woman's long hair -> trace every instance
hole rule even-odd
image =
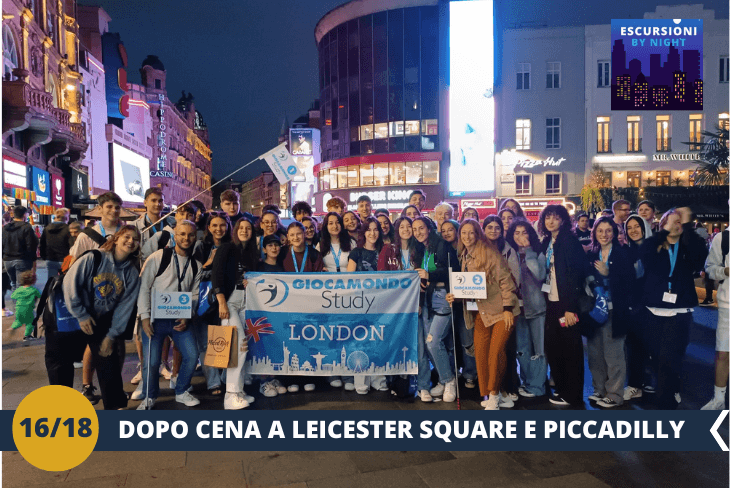
[[[210,224],[214,218],[219,218],[224,220],[226,224],[226,232],[221,240],[221,244],[230,241],[232,237],[232,228],[230,218],[226,212],[222,211],[210,211],[207,216],[207,220],[205,224],[205,232],[203,241],[211,246],[215,243],[211,232],[210,231]]]
[[[362,223],[360,228],[360,232],[358,240],[358,247],[364,247],[365,241],[365,233],[368,230],[371,223],[375,223],[378,233],[378,238],[375,244],[375,250],[379,253],[383,246],[383,233],[382,228],[379,221],[375,217],[371,216],[365,219]],[[362,242],[362,245],[359,243]]]
[[[561,205],[547,205],[540,214],[538,222],[538,232],[545,237],[551,237],[551,233],[545,227],[545,220],[547,216],[556,216],[560,218],[561,222],[559,230],[559,234],[564,234],[570,232],[571,228],[571,220],[567,209]]]
[[[617,225],[611,217],[599,217],[595,222],[591,230],[591,251],[597,253],[601,250],[601,245],[598,241],[596,236],[598,225],[605,223],[609,223],[613,231],[612,246],[615,247],[621,246],[618,239],[619,234],[619,230]]]
[[[402,251],[402,245],[399,230],[402,223],[405,222],[412,226],[413,220],[404,215],[395,220],[393,224],[395,231],[392,242],[395,248],[396,256],[400,258]],[[414,238],[413,233],[407,242],[407,249],[412,263],[417,264],[418,256],[423,254],[422,249],[419,254],[419,249],[424,247]]]
[[[504,235],[504,225],[502,221],[500,216],[496,215],[489,215],[485,220],[482,225],[482,229],[486,228],[489,223],[495,222],[499,225],[500,229],[500,235],[497,240],[492,242],[500,253],[504,250],[506,242]],[[488,242],[490,240],[487,238]]]
[[[113,257],[115,251],[117,242],[122,235],[127,232],[131,232],[135,235],[137,242],[137,249],[126,259],[132,262],[132,265],[139,269],[140,265],[141,237],[139,230],[135,225],[125,224],[110,238],[98,249],[104,252],[111,253]]]
[[[524,212],[520,205],[516,200],[512,198],[509,198],[504,200],[500,206],[499,211],[500,211],[506,208],[506,204],[511,202],[515,204],[516,206],[516,212],[510,209],[515,215],[515,217],[526,218],[524,214]]]
[[[240,249],[242,261],[247,270],[255,270],[259,260],[260,254],[256,242],[255,228],[253,222],[246,217],[241,217],[237,222],[232,233],[232,242]],[[252,229],[250,238],[244,242],[240,241],[238,237],[238,230],[244,222],[248,223]]]
[[[388,233],[383,232],[383,237],[385,242],[385,240],[386,236],[390,241],[392,243],[394,239],[394,229],[393,224],[390,220],[389,215],[383,212],[380,212],[375,215],[376,219],[380,217],[384,217],[388,220],[390,224],[390,228]],[[382,228],[382,223],[381,225],[381,230]]]
[[[320,233],[320,251],[322,258],[331,251],[331,235],[328,229],[328,223],[330,218],[336,218],[340,225],[340,231],[338,235],[340,243],[340,247],[342,251],[349,252],[351,251],[351,237],[344,226],[342,216],[336,212],[329,212],[324,217]]]
[[[518,227],[524,228],[527,232],[530,246],[535,252],[539,254],[541,250],[541,246],[539,238],[536,231],[528,220],[517,217],[512,222],[507,232],[506,240],[515,250],[519,250],[520,246],[514,241],[514,234]]]
[[[476,237],[476,242],[475,247],[472,252],[468,254],[469,260],[468,272],[485,272],[488,278],[495,276],[499,260],[503,258],[493,243],[488,240],[482,229],[477,221],[473,219],[467,219],[460,225],[460,231],[462,231],[468,226],[472,228]],[[463,265],[465,259],[467,259],[467,249],[460,238],[457,250],[459,258]]]

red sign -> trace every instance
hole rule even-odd
[[[53,174],[51,176],[52,181],[51,182],[51,204],[52,206],[60,208],[65,206],[65,180],[60,176]]]

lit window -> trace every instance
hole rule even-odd
[[[547,62],[547,75],[546,88],[550,89],[553,88],[560,88],[560,80],[561,62]]]
[[[730,78],[729,56],[725,55],[720,57],[720,61],[719,80],[720,83],[728,83]]]
[[[360,165],[360,186],[373,186],[373,165]]]
[[[669,186],[670,184],[671,172],[669,171],[657,171],[656,174],[657,178],[656,179],[656,186]]]
[[[381,186],[388,185],[388,163],[379,163],[374,165],[374,186]]]
[[[3,24],[2,29],[3,59],[3,79],[8,80],[12,80],[16,79],[12,73],[13,69],[18,68],[18,52],[13,34],[9,26]]]
[[[389,133],[391,137],[396,136],[403,136],[404,134],[404,121],[397,121],[395,122],[390,122],[389,125]]]
[[[516,140],[515,144],[517,150],[527,150],[531,148],[531,119],[516,119]]]
[[[439,183],[439,161],[423,161],[423,183],[431,184],[435,184]]]
[[[516,90],[530,90],[530,81],[531,63],[519,63],[517,71],[517,79]]]
[[[656,122],[657,133],[656,148],[657,151],[671,151],[671,134],[670,115],[656,115]]]
[[[605,60],[600,60],[602,61],[598,61],[598,82],[597,87],[610,87],[610,62]]]
[[[560,148],[560,118],[547,118],[546,121],[546,148],[550,149],[553,148],[553,149]]]
[[[383,139],[388,137],[388,124],[386,123],[378,123],[380,124],[375,124],[375,134],[374,132],[375,139]]]
[[[372,140],[373,138],[373,125],[371,124],[369,125],[364,125],[360,126],[360,140]]]
[[[347,183],[350,188],[359,186],[359,166],[355,165],[356,166],[349,166],[348,169]]]
[[[545,194],[548,195],[553,194],[557,194],[561,193],[561,174],[545,174]]]
[[[406,183],[405,164],[402,162],[394,162],[389,164],[389,180],[391,185],[402,185]]]
[[[406,121],[405,124],[405,135],[419,135],[420,133],[420,123],[419,119],[414,121]]]
[[[416,184],[423,183],[422,174],[422,163],[419,161],[415,162],[405,162],[406,174],[406,184]]]
[[[641,152],[642,141],[640,136],[641,124],[641,116],[627,116],[627,152]]]
[[[337,169],[338,171],[338,184],[339,188],[344,189],[342,188],[347,188],[348,178],[348,169],[346,166],[342,166]]]
[[[607,153],[611,152],[611,141],[609,133],[610,125],[610,117],[603,116],[605,117],[597,117],[597,153]]]
[[[689,149],[691,151],[698,151],[702,148],[698,143],[702,143],[702,130],[703,114],[690,114],[689,117],[690,126],[689,133],[690,139],[690,143],[696,143],[694,144],[690,144]]]
[[[521,175],[516,175],[515,180],[515,185],[516,195],[531,195],[531,175],[519,174]]]
[[[425,119],[421,121],[421,127],[422,135],[428,135],[426,136],[434,135],[438,135],[438,119]]]
[[[730,124],[730,114],[728,113],[723,113],[719,114],[719,126],[727,130],[729,128]]]
[[[632,187],[641,188],[641,171],[628,171],[627,174],[627,186]]]

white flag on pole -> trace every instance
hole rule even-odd
[[[285,184],[292,180],[299,172],[299,170],[292,157],[286,147],[286,143],[283,143],[259,157],[259,159],[264,159],[267,163],[279,182],[281,184]]]

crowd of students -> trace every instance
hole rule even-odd
[[[319,222],[306,202],[297,202],[291,210],[296,220],[284,227],[277,207],[268,206],[259,218],[240,212],[238,193],[227,189],[221,196],[221,211],[206,212],[200,205],[185,204],[163,219],[164,195],[154,187],[145,193],[146,214],[127,226],[119,220],[122,200],[112,192],[99,196],[100,222],[79,234],[69,252],[74,261],[63,280],[64,302],[82,330],[66,334],[46,327],[46,363],[51,384],[73,385],[73,363],[83,357],[84,395],[94,399],[93,374],[96,370],[106,410],[127,407],[121,374],[125,339],[135,338],[139,360],[132,400],[143,400],[138,409],[152,408],[159,393],[159,373],[161,366],[179,403],[194,407],[201,401],[190,393],[190,383],[198,362],[203,363],[209,325],[225,324],[237,327],[237,366],[222,370],[202,365],[209,395],[224,395],[224,409],[243,409],[255,400],[243,388],[255,381],[266,398],[299,390],[300,382],[291,377],[250,377],[245,370],[247,345],[244,316],[247,272],[326,273],[413,270],[421,279],[419,310],[417,396],[424,402],[456,400],[458,376],[469,389],[478,387],[486,411],[512,407],[518,399],[545,396],[555,405],[584,405],[584,335],[594,392],[589,399],[602,408],[616,407],[652,391],[658,409],[675,409],[681,400],[682,361],[688,344],[693,307],[698,305],[693,278],[701,269],[720,282],[715,397],[705,408],[724,408],[727,379],[727,251],[720,235],[713,242],[709,260],[705,243],[694,231],[689,208],[669,209],[656,224],[651,201],[639,204],[639,214],[631,214],[629,201],[615,201],[612,214],[598,217],[592,225],[585,213],[571,217],[563,205],[547,205],[535,224],[527,220],[517,200],[505,200],[498,213],[481,221],[477,210],[468,207],[457,220],[454,207],[445,202],[434,207],[434,220],[423,214],[426,194],[417,189],[394,223],[387,209],[373,211],[370,199],[361,195],[353,212],[338,196],[327,202],[328,213]],[[213,305],[206,314],[187,320],[151,320],[150,298],[153,291],[190,291],[196,311],[200,282],[212,282]],[[482,272],[486,275],[487,299],[459,301],[450,292],[449,271]],[[330,386],[363,393],[389,389],[386,376],[328,377]],[[173,345],[173,365],[167,364],[171,337]],[[304,390],[312,391],[315,384],[305,383]]]

